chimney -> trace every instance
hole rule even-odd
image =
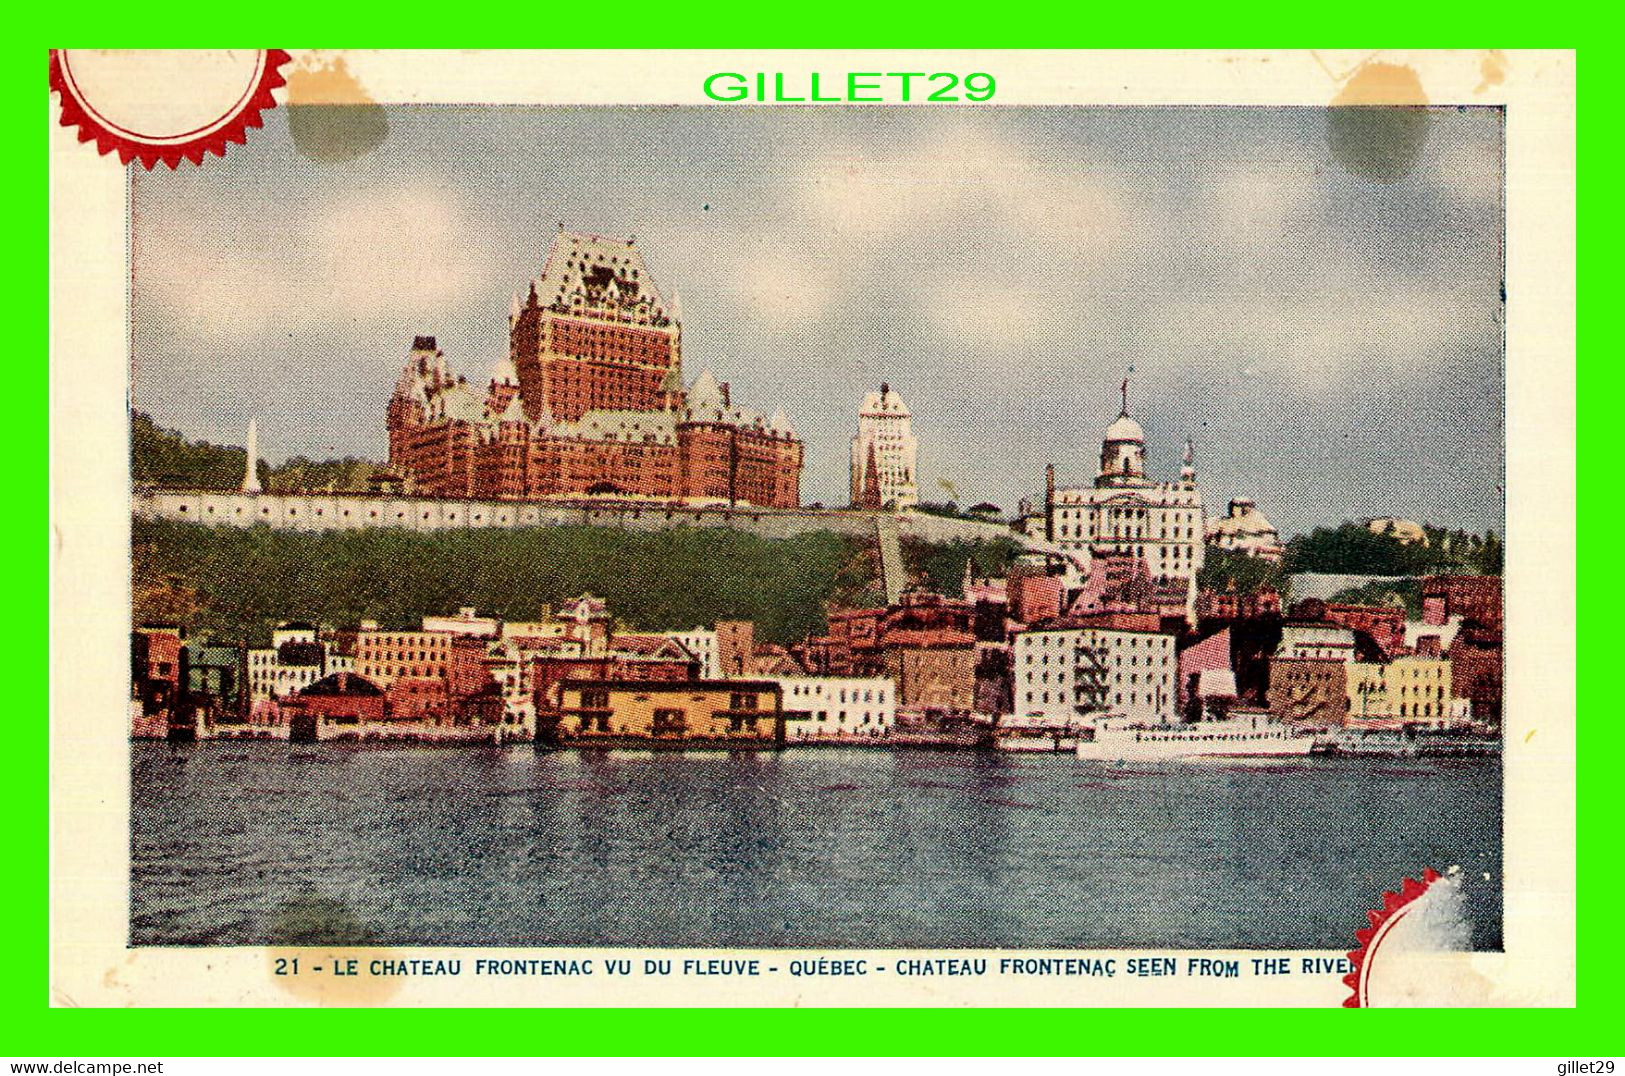
[[[413,351],[433,351],[437,350],[436,341],[436,337],[431,335],[418,335],[414,337]]]

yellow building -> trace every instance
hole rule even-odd
[[[1382,722],[1445,724],[1451,720],[1451,667],[1449,661],[1437,658],[1406,655],[1386,664],[1353,662],[1347,666],[1349,723]]]
[[[729,680],[650,681],[567,680],[561,686],[561,707],[538,715],[539,736],[549,735],[560,745],[731,747],[781,746],[785,736],[781,685],[771,681]]]

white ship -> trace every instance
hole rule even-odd
[[[1078,758],[1110,761],[1215,756],[1279,756],[1308,755],[1315,744],[1318,730],[1296,727],[1267,717],[1251,716],[1177,724],[1149,724],[1110,719],[1098,720],[1079,739],[1076,750]]]

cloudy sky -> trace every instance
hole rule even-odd
[[[1210,515],[1232,496],[1251,496],[1284,533],[1363,516],[1396,514],[1470,529],[1503,528],[1501,116],[1492,110],[1432,111],[1415,165],[1392,182],[1367,178],[1331,150],[1326,112],[1315,109],[579,109],[392,107],[383,143],[346,163],[311,160],[294,149],[284,108],[267,114],[267,129],[206,167],[138,173],[134,181],[134,404],[193,437],[240,445],[249,416],[257,416],[265,456],[387,455],[383,406],[414,334],[435,334],[456,369],[482,381],[504,349],[509,296],[537,274],[556,226],[636,237],[660,288],[682,290],[687,377],[709,365],[745,405],[768,413],[782,404],[807,446],[804,501],[845,502],[847,447],[863,392],[889,380],[914,411],[924,497],[1014,504],[1041,491],[1044,463],[1054,461],[1062,482],[1089,482],[1121,379],[1132,364],[1131,408],[1147,429],[1150,468],[1173,478],[1186,434],[1193,436]]]

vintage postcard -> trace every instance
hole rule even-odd
[[[1132,1005],[1216,1006],[1570,1005],[1574,1002],[1573,55],[1562,53],[674,53],[58,52],[51,54],[53,209],[53,995],[60,1005]]]

